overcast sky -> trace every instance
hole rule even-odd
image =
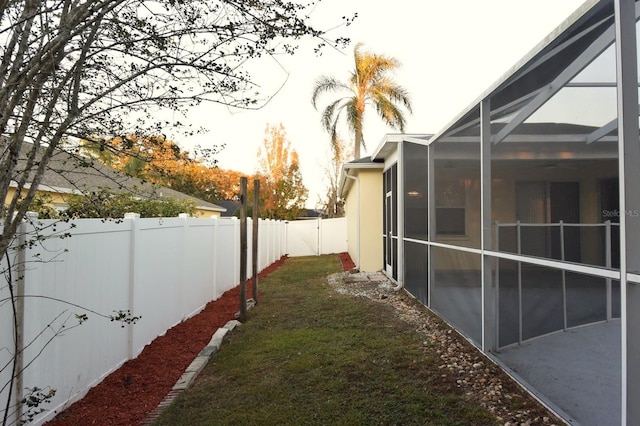
[[[321,75],[329,75],[346,81],[353,64],[353,45],[361,41],[367,50],[396,58],[402,65],[393,78],[410,93],[414,114],[408,118],[407,133],[436,133],[479,96],[577,9],[583,0],[460,0],[452,1],[430,0],[324,0],[314,9],[313,19],[327,27],[345,15],[359,14],[352,26],[336,30],[352,39],[352,46],[341,52],[326,49],[322,56],[315,56],[309,47],[292,57],[283,57],[260,64],[260,79],[268,92],[284,85],[268,105],[257,111],[240,111],[208,106],[192,111],[188,118],[191,123],[208,128],[208,134],[186,138],[176,136],[176,141],[187,150],[199,143],[204,147],[225,143],[227,147],[217,156],[220,168],[236,170],[250,174],[256,170],[258,149],[263,143],[265,125],[283,123],[293,148],[299,153],[304,183],[310,191],[308,207],[313,207],[326,188],[323,169],[329,160],[329,138],[320,125],[320,113],[313,108],[310,99],[314,81]],[[362,155],[368,155],[391,129],[384,127],[372,108],[365,113],[364,137],[367,146]],[[319,100],[322,107],[335,98],[328,95]]]

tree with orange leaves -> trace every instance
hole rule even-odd
[[[263,141],[263,148],[259,149],[258,155],[259,161],[259,178],[261,182],[261,217],[290,220],[300,216],[308,196],[308,191],[303,183],[299,165],[299,160],[297,152],[291,148],[291,143],[287,138],[284,126],[280,124],[276,126],[268,124],[265,129],[265,137]]]
[[[219,151],[218,147],[206,149],[197,146],[193,154],[180,148],[175,142],[158,135],[144,136],[129,135],[122,137],[117,137],[105,143],[97,143],[83,140],[82,152],[115,169],[137,178],[171,188],[189,195],[211,202],[222,200],[237,199],[239,192],[239,180],[242,173],[232,170],[224,170],[215,166],[216,162],[214,155]],[[104,147],[114,148],[108,150]]]

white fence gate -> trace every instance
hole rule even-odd
[[[290,256],[309,256],[347,252],[347,222],[345,217],[342,218],[320,219],[322,218],[301,220],[288,222],[287,227],[287,251]]]
[[[19,233],[28,240],[40,235],[26,250],[13,250],[13,257],[4,257],[0,262],[0,271],[12,270],[13,279],[24,296],[18,298],[18,314],[24,324],[21,338],[25,348],[22,354],[24,369],[20,390],[34,387],[56,389],[56,394],[46,407],[49,411],[38,416],[36,425],[53,417],[55,411],[82,397],[93,386],[129,359],[136,357],[147,344],[176,324],[197,313],[208,303],[240,283],[240,221],[236,219],[201,219],[181,217],[177,218],[133,218],[116,221],[93,219],[74,220],[68,223],[49,220],[37,220],[37,229],[25,223]],[[12,375],[11,360],[14,356],[14,320],[9,285],[0,285],[0,414],[4,416],[4,407]],[[259,271],[286,254],[286,223],[277,221],[259,221]],[[121,327],[95,314],[110,315],[121,310],[143,318],[134,326]],[[248,246],[247,277],[251,277],[251,220],[248,220]],[[88,320],[79,325],[79,315],[88,315]]]

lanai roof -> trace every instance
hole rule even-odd
[[[480,104],[489,98],[492,124],[497,121],[503,123],[497,132],[492,129],[493,143],[499,143],[510,135],[522,125],[547,102],[564,88],[583,89],[606,88],[615,88],[615,82],[612,78],[596,81],[575,77],[612,45],[615,39],[615,31],[614,4],[612,0],[588,0],[518,63],[514,66],[439,132],[434,136],[433,141],[468,134],[468,129],[477,128],[480,122]],[[560,133],[574,138],[579,137],[586,143],[593,143],[608,135],[615,135],[617,122],[613,116],[603,124],[596,126],[565,126],[561,129],[567,133]]]

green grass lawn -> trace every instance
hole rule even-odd
[[[289,258],[279,269],[260,282],[262,296],[259,305],[249,311],[248,321],[228,334],[220,351],[214,355],[192,388],[179,395],[154,423],[160,425],[495,425],[496,419],[485,410],[464,400],[461,395],[451,393],[452,386],[443,384],[443,372],[435,367],[433,350],[410,326],[399,320],[392,307],[336,293],[326,282],[325,276],[341,270],[337,256]]]

